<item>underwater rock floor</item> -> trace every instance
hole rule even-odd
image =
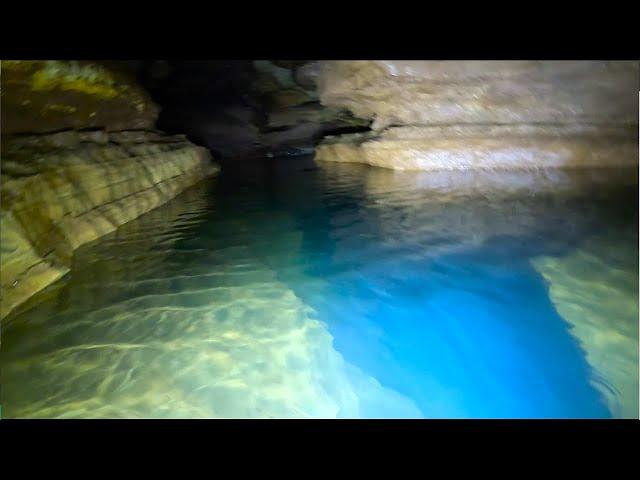
[[[402,173],[356,165],[328,164],[308,170],[296,159],[289,164],[257,165],[252,173],[227,171],[184,192],[174,200],[77,251],[71,273],[36,296],[6,319],[2,334],[2,414],[9,418],[587,418],[638,417],[638,273],[637,174],[592,172],[500,173]]]

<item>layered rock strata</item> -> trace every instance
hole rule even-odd
[[[4,317],[31,296],[69,272],[74,250],[81,245],[96,239],[169,200],[186,188],[217,171],[207,150],[194,145],[181,136],[167,136],[152,130],[158,110],[143,90],[124,76],[98,65],[85,62],[15,61],[2,63],[2,181],[0,190],[1,286],[0,319]]]
[[[637,127],[618,125],[602,126],[580,125],[502,125],[498,126],[470,125],[453,125],[455,126],[391,127],[379,133],[354,134],[328,137],[316,148],[316,159],[320,161],[354,162],[401,170],[464,170],[477,168],[488,169],[530,169],[556,167],[603,167],[632,166],[637,164],[637,141],[634,137]]]
[[[316,159],[323,161],[355,162],[402,170],[426,170],[484,168],[494,169],[637,165],[638,118],[637,101],[638,65],[633,62],[582,62],[548,61],[503,62],[479,61],[452,62],[429,61],[321,61],[317,83],[321,103],[330,108],[347,108],[358,118],[373,120],[370,133],[329,137],[316,148]]]
[[[215,172],[207,151],[180,138],[164,139],[160,142],[154,141],[154,134],[138,134],[132,139],[116,134],[112,136],[105,134],[99,140],[77,133],[78,144],[54,147],[57,135],[22,140],[18,153],[10,150],[3,155],[1,227],[2,243],[2,305],[0,311],[2,317],[30,296],[68,272],[74,250],[79,246],[114,230],[119,226],[166,202],[190,185]]]

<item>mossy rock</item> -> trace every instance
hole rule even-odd
[[[302,89],[296,88],[294,89],[289,89],[277,91],[266,96],[266,105],[269,110],[285,109],[296,106],[315,101],[317,98],[312,92],[308,92]]]
[[[108,130],[150,129],[154,126],[159,110],[144,90],[122,72],[117,72],[95,62],[55,61],[3,61],[1,65],[2,75],[2,134],[27,133],[42,133],[68,129],[104,128]]]

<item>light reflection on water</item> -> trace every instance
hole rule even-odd
[[[638,341],[637,172],[409,173],[353,165],[327,164],[310,171],[281,165],[239,174],[228,168],[219,179],[195,187],[171,202],[77,252],[71,276],[36,296],[28,309],[9,318],[2,337],[2,401],[5,417],[245,418],[420,417],[469,418],[637,416]]]

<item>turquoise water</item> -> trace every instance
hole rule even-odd
[[[638,242],[637,171],[545,172],[406,173],[355,165],[305,163],[301,158],[225,168],[220,177],[194,187],[166,205],[77,251],[71,275],[37,295],[26,308],[9,318],[2,336],[2,404],[5,417],[76,418],[601,418],[638,417]]]

